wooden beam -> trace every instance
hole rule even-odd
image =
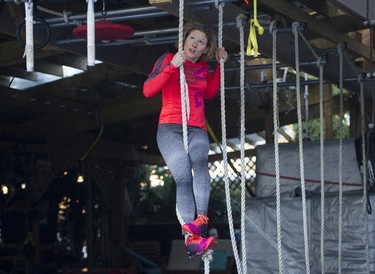
[[[366,46],[359,41],[349,37],[344,33],[341,32],[336,28],[317,19],[302,11],[287,1],[283,0],[260,0],[259,5],[267,8],[274,11],[282,16],[294,21],[307,23],[307,29],[320,36],[324,37],[329,40],[336,44],[346,42],[348,50],[353,52],[370,60],[370,52],[369,47]]]
[[[87,158],[97,158],[118,160],[122,160],[129,163],[144,164],[151,164],[166,165],[160,154],[152,154],[140,151],[135,147],[127,144],[116,142],[107,141],[101,138],[88,155]],[[87,151],[94,142],[97,136],[90,134],[79,134],[74,137],[73,142],[64,144],[60,143],[51,143],[41,144],[23,143],[25,150],[31,153],[53,155],[70,156],[79,160]],[[0,150],[9,150],[14,149],[18,146],[18,142],[10,142],[0,141]]]
[[[313,1],[307,0],[299,0],[300,2],[311,9],[315,11],[319,14],[325,16],[323,17],[330,18],[336,16],[340,14],[340,11],[336,8],[334,7],[325,0],[317,0]]]
[[[56,111],[61,115],[56,114],[54,115],[43,116],[37,119],[33,119],[24,123],[7,125],[6,129],[0,128],[0,134],[9,134],[15,137],[22,138],[34,138],[38,137],[62,134],[68,131],[83,131],[96,129],[101,125],[109,125],[123,121],[146,115],[149,113],[155,113],[159,111],[161,107],[161,100],[160,95],[152,98],[148,99],[140,97],[138,100],[129,100],[129,98],[115,99],[102,103],[96,113],[100,113],[100,117],[79,112],[72,112],[61,113],[61,110]],[[92,110],[95,111],[94,107]]]
[[[361,0],[351,1],[353,0],[326,0],[331,3],[337,7],[343,10],[347,13],[361,20],[366,20],[368,11],[369,15],[370,20],[373,20],[375,16],[375,5],[373,1]],[[369,5],[369,9],[367,12],[367,3]]]
[[[16,40],[12,41],[11,41],[0,43],[0,67],[5,67],[17,64],[27,63],[26,62],[23,56],[25,50],[20,43]],[[36,51],[34,55],[34,59],[37,60],[55,55],[60,54],[60,53],[51,48],[50,49],[46,48]]]
[[[225,28],[223,28],[223,35],[226,39],[226,43],[225,47],[227,48],[230,46],[229,42],[234,43],[237,47],[238,51],[239,34],[238,30],[236,26],[236,19],[238,15],[247,13],[245,10],[236,5],[226,1],[223,14],[223,23],[225,24]],[[193,6],[186,5],[184,8],[184,19],[187,21],[196,21],[201,22],[212,28],[213,30],[217,29],[218,19],[218,11],[212,3],[208,9],[198,9]],[[168,12],[173,15],[179,17],[179,8],[178,1],[164,0],[149,0],[150,4]]]
[[[172,0],[149,0],[149,3],[153,5],[154,4],[170,3],[172,3]]]

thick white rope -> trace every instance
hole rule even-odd
[[[28,0],[30,1],[25,1],[25,16],[26,36],[25,52],[26,60],[26,68],[28,72],[33,72],[34,70],[34,46],[33,25],[33,4],[32,0]]]
[[[47,8],[37,5],[37,9],[43,12],[53,15],[61,17],[63,17],[65,23],[67,24],[71,21],[70,18],[69,18],[72,13],[69,11],[63,10],[63,12],[60,12],[52,10],[48,8]],[[76,20],[72,20],[76,25],[81,26],[82,24],[80,21]]]
[[[213,252],[215,252],[211,249],[209,249],[202,255],[202,259],[204,263],[204,273],[206,274],[210,273],[210,262],[214,261],[213,260]]]
[[[279,121],[278,98],[277,77],[276,64],[277,56],[276,52],[277,46],[277,33],[276,22],[272,20],[269,30],[272,35],[272,63],[273,85],[273,112],[274,134],[274,143],[275,165],[276,193],[276,209],[277,231],[278,260],[279,266],[279,274],[283,274],[284,270],[283,258],[282,245],[281,222],[281,217],[280,184],[280,171],[279,154],[278,137]]]
[[[226,128],[226,122],[225,99],[225,84],[224,65],[224,61],[221,57],[220,62],[220,86],[221,118],[222,138],[223,162],[224,176],[224,180],[226,199],[227,205],[228,223],[233,252],[237,268],[238,274],[242,274],[242,270],[237,247],[236,245],[232,213],[231,201],[229,183],[228,166],[227,151]],[[215,0],[215,6],[218,10],[218,46],[219,48],[223,46],[222,39],[223,41],[223,11],[224,3],[219,4],[219,0]]]
[[[343,227],[343,195],[342,190],[343,192],[342,177],[342,164],[343,158],[342,160],[343,142],[343,128],[342,124],[343,118],[343,46],[340,42],[337,47],[339,56],[339,79],[340,101],[340,113],[339,136],[339,192],[339,213],[338,242],[338,273],[341,274],[342,272],[342,249]]]
[[[188,152],[188,137],[187,122],[189,118],[190,114],[190,106],[189,101],[188,88],[185,76],[184,70],[184,66],[182,64],[179,69],[180,75],[180,89],[181,95],[182,117],[183,138],[184,148],[187,154]],[[178,49],[179,52],[183,50],[183,37],[184,15],[184,0],[179,0],[179,26]],[[205,274],[210,273],[210,263],[213,259],[212,256],[213,250],[209,248],[202,257],[204,264]]]
[[[184,72],[184,67],[185,66],[181,65],[179,71],[180,69],[180,89],[181,95],[182,117],[183,140],[183,142],[186,153],[188,153],[188,141],[187,122],[189,115],[190,109],[189,104],[189,100],[188,89]],[[183,37],[184,15],[184,0],[180,0],[179,3],[179,31],[178,46],[178,50],[179,52],[183,50]]]
[[[319,68],[319,89],[320,99],[319,103],[320,123],[320,165],[321,195],[321,227],[320,242],[321,264],[321,274],[325,274],[325,175],[324,156],[325,124],[324,116],[323,93],[323,61],[321,56],[319,57],[308,41],[305,37],[302,32],[299,32],[299,35],[305,43],[310,50],[313,55],[317,60],[317,65]],[[306,104],[306,117],[308,117],[308,112],[307,108],[308,104]],[[306,136],[308,136],[307,132],[307,122],[306,125]]]
[[[241,231],[243,232],[241,235],[242,264],[242,272],[247,274],[247,262],[246,235],[246,226],[245,222],[246,218],[246,187],[245,150],[244,145],[245,147],[245,53],[244,30],[244,24],[245,16],[241,14],[236,18],[237,28],[239,29],[240,37],[240,148],[241,170],[240,172],[241,176]]]
[[[297,112],[298,123],[299,137],[299,149],[300,171],[301,186],[302,202],[303,224],[304,242],[305,258],[306,270],[306,274],[310,274],[309,251],[308,235],[307,224],[307,214],[306,197],[305,184],[304,167],[303,144],[302,118],[301,108],[300,81],[299,51],[298,32],[299,22],[293,22],[292,27],[293,32],[294,36],[295,56],[296,76],[296,90]]]
[[[370,273],[369,248],[368,222],[367,201],[368,201],[367,190],[367,162],[366,135],[365,118],[364,95],[364,84],[362,80],[360,82],[360,94],[361,128],[361,132],[362,138],[361,143],[362,151],[363,185],[363,211],[365,222],[365,245],[366,263],[367,273]]]
[[[95,21],[94,4],[94,0],[87,0],[88,5],[87,14],[87,65],[90,67],[95,66]]]
[[[305,137],[308,138],[309,136],[309,127],[308,129],[309,121],[309,86],[307,85],[305,85],[304,90],[305,109]],[[304,73],[304,80],[307,81],[308,81],[308,74],[306,73]]]
[[[324,154],[325,126],[324,114],[323,95],[323,66],[321,56],[318,60],[319,74],[319,89],[320,99],[319,103],[320,117],[320,165],[321,195],[321,227],[320,242],[321,264],[321,274],[325,274],[325,171]]]

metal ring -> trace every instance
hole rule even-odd
[[[47,22],[47,21],[42,18],[34,16],[33,20],[34,24],[37,22],[41,23],[46,29],[46,39],[40,44],[34,47],[35,50],[40,49],[46,46],[50,40],[51,34],[49,25]],[[24,27],[26,22],[24,19],[19,25],[16,31],[16,36],[18,41],[24,46],[26,45],[26,43],[24,39],[22,38],[21,31]]]

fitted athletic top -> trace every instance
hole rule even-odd
[[[177,68],[170,62],[175,54],[169,53],[164,53],[155,63],[152,71],[143,86],[143,92],[146,97],[152,97],[162,90],[162,107],[159,119],[159,124],[171,123],[182,124],[182,113],[180,87],[180,77],[179,68]],[[218,92],[220,85],[220,67],[217,63],[214,73],[210,76],[208,65],[205,61],[200,61],[193,63],[189,61],[185,61],[183,65],[186,81],[188,85],[188,92],[190,108],[190,117],[187,121],[187,125],[192,126],[199,127],[207,130],[205,123],[205,116],[204,99],[211,99],[215,97]]]

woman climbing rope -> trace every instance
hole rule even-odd
[[[162,90],[162,106],[157,133],[157,141],[159,149],[176,183],[176,209],[177,217],[182,227],[182,233],[185,238],[185,244],[190,258],[203,254],[215,240],[213,237],[206,237],[208,220],[207,213],[210,194],[211,181],[208,168],[208,162],[209,140],[205,123],[205,116],[204,99],[214,99],[220,87],[220,67],[217,63],[214,73],[210,75],[207,61],[215,56],[218,63],[220,59],[227,60],[227,53],[224,48],[217,48],[213,32],[205,25],[198,23],[188,23],[184,25],[183,38],[183,49],[174,54],[170,53],[163,54],[156,62],[151,73],[144,84],[143,91],[145,97],[152,97]],[[186,85],[187,99],[182,101],[180,81],[184,81],[182,75],[186,75]],[[188,148],[184,145],[183,134],[183,121],[186,117]],[[183,65],[183,74],[179,70]]]

